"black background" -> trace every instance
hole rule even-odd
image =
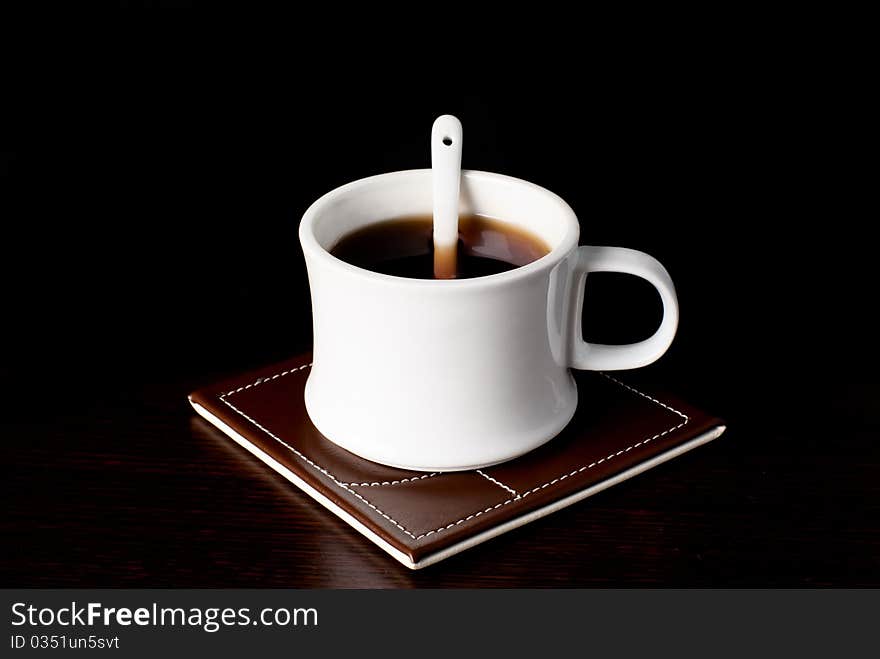
[[[729,421],[734,447],[718,457],[771,454],[776,472],[763,470],[766,500],[751,513],[763,547],[784,524],[790,545],[819,547],[778,580],[754,558],[748,583],[877,583],[877,436],[876,263],[869,228],[876,220],[876,204],[866,207],[861,88],[837,67],[805,51],[770,48],[757,52],[731,40],[713,49],[710,36],[698,44],[619,44],[602,52],[591,46],[569,71],[556,61],[507,66],[503,51],[440,70],[399,64],[418,56],[405,50],[384,64],[361,64],[356,52],[342,65],[319,66],[319,51],[290,51],[283,39],[245,45],[230,36],[195,38],[192,30],[152,26],[21,48],[5,82],[0,169],[4,296],[2,364],[4,469],[14,470],[25,449],[62,453],[103,423],[120,431],[160,408],[186,405],[185,394],[195,386],[307,350],[312,342],[308,287],[296,233],[299,217],[314,199],[347,181],[387,171],[430,166],[428,132],[437,114],[454,113],[464,122],[464,166],[517,176],[548,188],[566,199],[580,217],[582,244],[622,245],[650,252],[665,264],[676,283],[681,307],[680,332],[670,353],[635,377],[662,383]],[[587,298],[586,338],[624,343],[649,335],[660,314],[653,290],[625,276],[591,276]],[[40,526],[45,510],[28,510],[27,497],[57,486],[35,468],[26,491],[9,492],[18,505],[7,526],[27,539],[8,559],[19,585],[31,583],[24,553],[56,538]],[[854,527],[866,544],[855,538],[841,550],[838,534]],[[838,558],[823,578],[822,547]],[[718,583],[738,583],[735,571],[723,571]],[[765,481],[784,477],[784,491]],[[72,581],[94,586],[94,575]]]

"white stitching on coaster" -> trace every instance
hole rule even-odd
[[[514,489],[509,487],[501,482],[490,476],[485,473],[477,468],[476,473],[507,491],[512,494],[517,498],[519,497],[518,493]]]
[[[611,376],[604,372],[600,372],[601,375],[630,391],[676,414],[687,421],[690,420],[688,416],[673,408],[648,395],[643,393]]]
[[[433,473],[424,474],[417,477],[411,477],[390,481],[353,483],[355,482],[344,483],[344,485],[355,487],[368,487],[391,486],[408,482],[430,478],[440,475],[443,472],[431,472]]]
[[[219,395],[221,399],[249,388],[254,387],[271,380],[274,380],[287,375],[291,373],[303,370],[312,366],[312,363],[308,363],[295,368],[289,369],[269,377],[259,378],[252,383],[239,387],[238,388]]]
[[[226,397],[304,369],[311,367],[312,362],[271,376],[260,378],[249,384],[219,395],[219,399],[230,408],[284,446],[312,467],[325,475],[335,484],[360,500],[408,536],[416,540],[441,532],[497,509],[594,467],[679,429],[689,423],[689,416],[632,387],[603,372],[601,373],[605,378],[679,416],[684,420],[680,423],[666,430],[602,458],[533,488],[521,494],[479,470],[474,470],[480,475],[515,495],[502,502],[430,531],[415,535],[360,494],[350,487],[368,487],[393,485],[432,477],[443,474],[434,473],[392,481],[365,483],[346,483],[340,481],[328,471],[312,461],[299,451],[227,401]]]

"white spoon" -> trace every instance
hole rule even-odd
[[[442,115],[436,119],[432,127],[431,142],[433,193],[434,276],[438,279],[455,279],[458,236],[458,219],[462,142],[462,126],[460,121],[452,115]]]

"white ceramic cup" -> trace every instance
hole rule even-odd
[[[569,369],[612,370],[637,368],[655,361],[669,348],[677,329],[678,309],[673,283],[664,267],[650,255],[626,248],[578,246],[579,224],[573,211],[560,197],[534,184],[495,173],[462,171],[460,213],[485,215],[530,230],[553,248],[547,255],[531,263],[500,274],[461,280],[419,280],[379,274],[345,263],[328,252],[345,235],[371,224],[402,216],[432,213],[431,169],[389,173],[352,182],[323,195],[305,213],[298,229],[311,287],[314,339],[313,365],[305,389],[305,405],[313,423],[329,440],[361,457],[390,466],[423,471],[453,471],[483,467],[517,457],[552,439],[568,424],[578,403],[577,388]],[[664,315],[657,332],[646,340],[625,346],[584,343],[580,325],[586,273],[599,271],[628,273],[648,280],[660,293]]]

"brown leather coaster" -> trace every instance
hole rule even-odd
[[[303,390],[310,366],[308,354],[198,391],[189,396],[194,410],[406,566],[416,570],[569,505],[718,437],[725,430],[721,421],[671,397],[655,398],[608,374],[576,371],[581,406],[566,430],[544,446],[516,460],[481,470],[451,473],[423,473],[390,468],[360,458],[328,441],[311,424],[304,407]]]

